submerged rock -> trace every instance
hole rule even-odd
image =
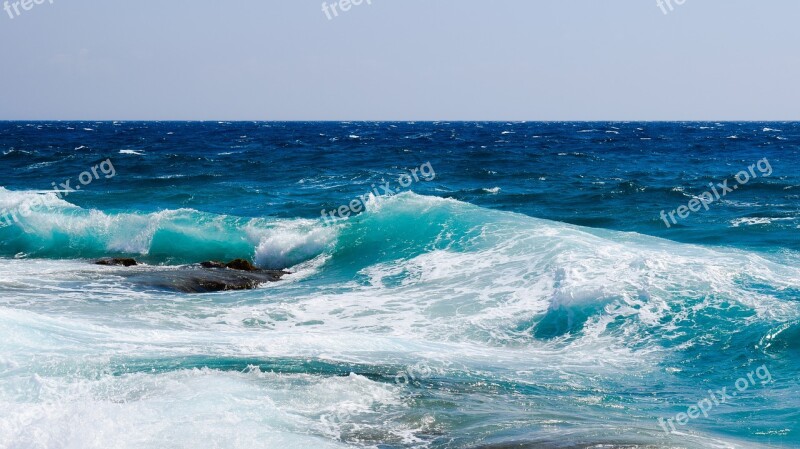
[[[94,263],[98,265],[111,266],[125,266],[123,267],[137,266],[138,262],[131,258],[107,258],[99,260]]]
[[[204,262],[200,263],[201,266],[205,268],[212,269],[220,269],[227,268],[226,264],[222,262],[216,261],[206,261],[208,262]]]
[[[122,270],[114,273],[140,286],[187,293],[205,293],[254,289],[268,282],[276,282],[289,272],[278,270],[263,270],[256,267],[246,260],[239,259],[226,263],[212,261],[204,262],[200,264],[172,267],[146,266],[139,266],[133,270]],[[105,265],[124,266],[134,266],[121,263],[110,263],[117,259],[103,259]]]
[[[249,272],[229,269],[205,268],[201,266],[186,266],[170,270],[151,270],[135,274],[127,279],[147,286],[188,293],[205,293],[254,289],[266,283],[279,281],[287,272],[279,271],[261,270]]]

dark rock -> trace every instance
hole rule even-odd
[[[253,265],[248,261],[243,259],[236,259],[226,264],[226,267],[230,269],[235,270],[251,272],[256,271],[261,271]]]
[[[268,282],[277,282],[285,275],[290,273],[284,271],[259,269],[244,259],[238,259],[226,264],[218,261],[208,261],[200,264],[174,267],[142,266],[135,270],[120,270],[114,273],[135,284],[148,288],[153,288],[188,293],[204,293],[255,289]],[[127,267],[137,265],[136,261],[132,259],[103,259],[95,263],[103,265]]]
[[[99,260],[94,264],[98,265],[109,266],[123,266],[125,267],[136,266],[138,265],[137,261],[131,258],[107,258]]]
[[[115,274],[143,287],[155,288],[188,293],[203,293],[254,289],[266,283],[278,281],[289,272],[276,270],[264,270],[254,266],[249,261],[242,259],[237,259],[227,263],[216,261],[209,261],[194,265],[174,267],[143,266],[135,270],[119,270]],[[107,266],[129,267],[139,265],[134,259],[118,258],[105,258],[94,263]]]
[[[123,276],[136,283],[151,287],[187,293],[208,293],[213,292],[247,290],[254,289],[268,282],[277,282],[287,273],[282,271],[260,270],[250,272],[227,269],[209,269],[197,265],[180,267],[176,269],[161,269],[142,271]]]
[[[262,271],[257,267],[256,267],[250,262],[246,260],[242,259],[236,259],[226,264],[222,262],[216,261],[208,261],[200,263],[203,268],[212,269],[221,269],[228,268],[233,270],[251,272]]]

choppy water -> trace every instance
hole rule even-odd
[[[722,448],[800,447],[800,237],[800,123],[27,123],[7,122],[0,127],[0,327],[0,448],[366,447],[395,448],[560,447]],[[154,266],[244,257],[265,268],[291,268],[292,276],[254,291],[187,296],[136,284],[88,261],[103,256],[130,256]],[[676,210],[727,179],[732,191],[676,222],[665,222],[660,213]],[[697,415],[668,435],[658,423],[682,413]],[[357,213],[331,221],[320,216],[356,199]],[[395,195],[378,197],[387,181]],[[750,172],[746,184],[734,179],[743,170]],[[688,410],[701,403],[705,413]]]

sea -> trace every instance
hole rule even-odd
[[[0,122],[0,448],[270,448],[591,449],[799,448],[800,436],[800,122],[70,122]],[[124,273],[245,258],[259,268],[288,271],[282,279],[251,290],[185,294],[138,281]],[[135,258],[139,265],[125,268],[94,264],[103,257]]]

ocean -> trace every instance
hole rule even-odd
[[[800,123],[465,122],[0,122],[0,448],[598,448],[800,448]],[[186,265],[243,258],[264,270],[287,270],[281,279],[247,290],[189,293],[163,287]],[[93,262],[107,257],[136,259],[137,267],[101,266]]]

